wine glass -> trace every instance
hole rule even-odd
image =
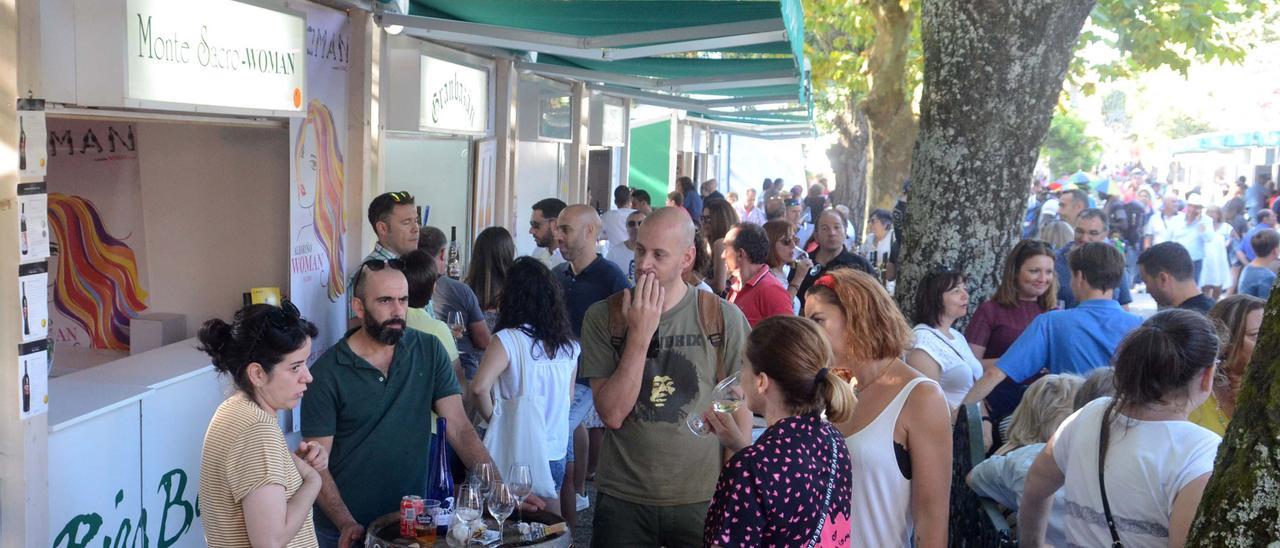
[[[465,329],[465,325],[462,312],[458,310],[452,310],[447,313],[446,322],[451,330],[455,340],[462,338]]]
[[[474,467],[468,477],[469,484],[479,492],[482,497],[487,496],[491,484],[496,478],[496,472],[492,464],[488,462],[481,462]]]
[[[517,503],[516,498],[506,484],[500,481],[493,481],[490,486],[487,502],[487,506],[490,513],[498,523],[498,529],[499,535],[503,534],[503,525],[506,520],[514,510]]]
[[[532,484],[531,471],[529,465],[517,463],[512,465],[507,481],[507,485],[512,494],[517,498],[518,519],[517,524],[523,523],[522,518],[522,506],[525,500],[532,492],[533,485]]]
[[[726,413],[734,413],[742,403],[743,395],[740,386],[740,373],[735,373],[718,383],[713,392],[711,409],[717,412]],[[711,429],[702,418],[702,413],[691,413],[686,420],[686,425],[695,436],[705,436],[711,433]]]
[[[463,523],[468,524],[483,517],[484,507],[484,500],[479,490],[468,484],[464,484],[459,488],[459,492],[456,504],[456,519]]]

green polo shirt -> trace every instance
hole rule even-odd
[[[379,516],[398,510],[402,495],[422,494],[426,481],[433,403],[438,400],[461,392],[445,349],[435,337],[408,328],[396,347],[388,374],[384,374],[353,352],[345,337],[323,354],[310,369],[314,378],[304,396],[301,409],[303,437],[334,437],[328,467],[344,501],[357,521],[366,526]],[[317,528],[337,530],[328,516],[317,508],[315,519]]]

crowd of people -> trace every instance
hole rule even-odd
[[[1268,209],[1241,209],[1253,228],[1201,215],[1206,199],[1136,184],[1120,196],[1038,186],[1028,204],[1029,234],[1007,254],[996,293],[974,307],[968,281],[982,273],[938,267],[918,282],[914,310],[900,310],[893,296],[905,207],[873,211],[862,239],[844,207],[830,205],[824,183],[786,188],[781,179],[722,196],[716,182],[681,178],[662,208],[643,190],[618,187],[609,212],[548,197],[532,205],[529,231],[538,249],[517,259],[511,232],[491,226],[477,236],[464,280],[446,277],[444,232],[419,225],[412,196],[398,191],[372,199],[367,216],[379,242],[351,278],[352,330],[307,367],[316,330],[291,304],[248,306],[229,321],[211,319],[200,331],[201,346],[238,389],[219,407],[206,436],[200,489],[210,545],[355,546],[373,519],[396,510],[401,496],[424,491],[433,414],[447,419],[445,435],[459,474],[489,462],[499,478],[513,458],[537,468],[526,507],[554,512],[575,528],[577,512],[594,504],[592,546],[947,546],[951,518],[950,493],[956,484],[1018,513],[1018,534],[1026,545],[1178,546],[1185,538],[1254,348],[1280,242]],[[953,484],[952,428],[963,407],[984,417],[988,457]],[[275,421],[276,412],[301,406],[303,442],[290,453]],[[1135,288],[1145,288],[1163,309],[1146,320],[1128,311]],[[692,417],[708,425],[709,436],[690,431]],[[741,404],[721,405],[726,385]]]

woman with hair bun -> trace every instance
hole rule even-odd
[[[842,434],[831,422],[850,420],[856,401],[849,384],[830,372],[833,360],[832,349],[819,327],[812,321],[792,316],[774,316],[761,321],[751,332],[745,345],[741,381],[745,402],[752,412],[765,416],[768,427],[755,443],[738,451],[723,468],[704,528],[704,545],[715,546],[850,546],[850,516],[851,464]],[[737,431],[729,414],[708,413],[705,419],[723,439],[727,430]]]
[[[1189,414],[1207,399],[1212,390],[1220,343],[1215,324],[1201,313],[1173,308],[1154,315],[1129,334],[1116,349],[1113,361],[1116,397],[1098,398],[1067,418],[1033,463],[1026,481],[1018,521],[1022,546],[1042,546],[1054,492],[1063,487],[1067,514],[1063,520],[1067,546],[1183,547],[1204,489],[1210,477],[1221,437],[1187,420]]]
[[[321,487],[320,471],[327,469],[328,454],[321,445],[303,442],[295,453],[290,453],[276,419],[277,412],[297,406],[312,379],[307,366],[312,340],[318,334],[315,325],[301,317],[296,307],[286,300],[281,307],[267,304],[250,305],[237,312],[230,324],[218,318],[207,321],[199,331],[200,350],[209,354],[216,369],[232,378],[236,391],[218,407],[207,430],[203,446],[199,495],[207,545],[219,548],[261,546],[318,547],[311,510]]]

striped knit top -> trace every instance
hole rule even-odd
[[[285,487],[287,497],[292,498],[302,485],[303,480],[293,461],[275,416],[263,409],[240,391],[218,406],[204,439],[199,493],[202,518],[207,545],[216,548],[251,548],[244,517],[243,500],[254,490],[265,485],[277,484]],[[310,510],[303,526],[287,546],[291,548],[319,548]]]

